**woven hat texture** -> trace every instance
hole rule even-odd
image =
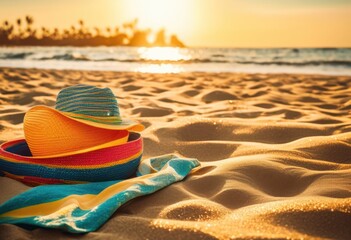
[[[32,185],[66,183],[95,182],[125,179],[133,175],[137,168],[142,157],[143,147],[142,139],[139,133],[130,132],[128,141],[123,144],[68,156],[40,158],[32,156],[27,144],[24,139],[15,140],[4,143],[0,146],[0,174],[20,181]]]
[[[116,98],[110,88],[101,88],[85,85],[79,85],[62,89],[58,95],[55,108],[44,106],[33,106],[24,116],[24,131],[25,139],[14,140],[3,143],[0,147],[0,174],[23,182],[32,185],[44,184],[94,182],[125,179],[131,176],[135,173],[141,159],[143,150],[142,138],[139,132],[144,129],[143,125],[121,118]]]
[[[78,85],[62,89],[57,97],[55,109],[45,106],[36,106],[30,109],[26,114],[24,120],[24,130],[25,138],[34,157],[65,156],[124,143],[128,140],[128,131],[140,131],[144,128],[141,124],[126,120],[121,118],[116,98],[110,88],[98,88],[93,86],[83,85]]]

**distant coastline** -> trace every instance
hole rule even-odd
[[[165,29],[160,29],[156,32],[150,29],[139,29],[137,26],[138,20],[136,19],[121,26],[101,28],[98,27],[90,28],[86,26],[83,20],[79,20],[77,25],[73,25],[66,29],[60,29],[56,28],[52,29],[46,27],[42,27],[38,29],[33,27],[34,18],[30,16],[26,16],[24,19],[18,18],[14,24],[6,20],[0,25],[0,46],[125,46],[148,47],[185,47],[185,44],[179,39],[177,35],[173,34],[167,37]],[[153,36],[154,40],[150,40]]]

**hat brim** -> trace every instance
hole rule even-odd
[[[24,139],[15,140],[3,143],[0,147],[0,175],[4,175],[26,183],[35,185],[42,184],[71,183],[105,181],[124,179],[134,174],[139,164],[143,150],[143,146],[142,139],[139,133],[130,132],[128,142],[123,144],[106,148],[93,150],[68,156],[56,156],[34,157],[31,154],[27,144]]]
[[[54,154],[42,156],[35,156],[36,159],[41,159],[54,158],[72,156],[77,155],[102,149],[111,147],[121,145],[127,142],[128,140],[129,135],[128,131],[124,131],[122,132],[123,136],[122,137],[115,140],[111,141],[101,144],[90,147],[77,150],[69,152],[67,152],[59,154]]]
[[[73,117],[70,113],[62,112],[50,107],[48,107],[44,105],[39,105],[31,108],[30,111],[34,111],[37,109],[46,109],[50,111],[54,111],[54,112],[58,113],[64,117],[71,119],[75,121],[80,122],[87,125],[99,128],[111,130],[126,130],[136,132],[140,132],[146,128],[141,124],[127,119],[122,119],[122,121],[117,124],[112,125],[103,123],[95,122],[83,119]]]

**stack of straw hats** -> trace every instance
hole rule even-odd
[[[0,146],[0,174],[19,180],[30,185],[64,183],[94,182],[125,179],[133,175],[138,167],[142,154],[143,147],[140,132],[145,128],[141,124],[121,118],[116,98],[110,88],[101,88],[85,85],[76,85],[61,90],[57,97],[55,109],[45,106],[35,106],[26,113],[24,120],[24,132],[25,138],[6,142]]]

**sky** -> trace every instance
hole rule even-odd
[[[77,25],[79,19],[83,19],[88,27],[103,27],[121,25],[138,17],[140,28],[150,28],[154,29],[165,28],[168,33],[175,33],[187,46],[200,47],[351,47],[351,0],[202,0],[62,0],[58,1],[38,0],[0,0],[0,21],[9,20],[13,22],[19,17],[23,17],[28,14],[34,17],[34,26],[39,27],[44,26],[49,27],[68,28],[73,24]]]

